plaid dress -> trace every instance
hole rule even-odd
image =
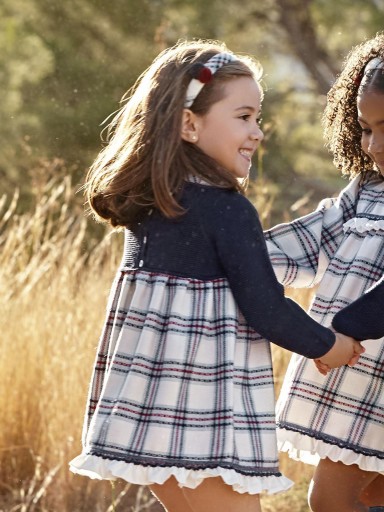
[[[360,295],[383,276],[384,250],[384,179],[378,174],[368,174],[364,179],[357,177],[342,191],[337,199],[322,201],[317,211],[287,224],[281,224],[266,233],[268,249],[278,280],[287,286],[308,287],[318,284],[317,292],[310,309],[311,316],[322,324],[329,326],[334,315]],[[363,342],[366,352],[361,356],[357,366],[332,370],[325,378],[317,371],[312,361],[296,355],[292,357],[277,405],[278,436],[280,449],[288,452],[292,458],[315,464],[319,457],[350,464],[357,464],[361,469],[384,474],[384,340],[380,339]]]
[[[272,493],[287,489],[293,484],[279,472],[275,417],[275,406],[270,344],[245,321],[227,277],[192,278],[175,271],[176,266],[186,274],[198,264],[205,273],[216,257],[212,247],[226,254],[231,268],[236,268],[238,258],[255,263],[255,253],[266,263],[254,264],[266,281],[268,274],[281,299],[276,307],[293,308],[301,329],[307,329],[305,319],[309,322],[314,337],[329,332],[311,320],[301,309],[284,298],[283,289],[277,281],[269,261],[262,230],[252,205],[240,194],[192,184],[187,190],[193,200],[185,206],[188,211],[180,220],[173,222],[153,217],[141,226],[149,231],[138,237],[140,244],[127,230],[125,254],[111,290],[104,327],[100,340],[91,383],[83,435],[83,452],[71,462],[71,471],[93,478],[104,479],[121,478],[138,485],[162,484],[173,475],[181,486],[195,488],[204,478],[219,476],[237,492],[255,494],[264,491]],[[253,281],[244,269],[243,283],[240,292],[256,294]],[[163,261],[168,271],[152,270]],[[272,325],[286,334],[287,329],[276,324],[273,317]],[[256,230],[260,240],[260,248],[255,250]],[[271,294],[271,285],[266,284],[267,293]],[[205,243],[209,249],[200,252]],[[268,310],[259,316],[269,316]]]

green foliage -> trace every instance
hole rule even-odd
[[[46,48],[37,34],[26,32],[16,6],[6,0],[0,7],[0,88],[2,92],[2,100],[0,104],[0,136],[2,142],[0,152],[0,175],[5,176],[6,180],[13,184],[17,184],[18,174],[18,167],[21,163],[19,157],[25,146],[26,129],[36,129],[39,121],[34,114],[25,108],[25,89],[39,84],[52,70],[54,66],[54,60],[50,51]],[[32,8],[24,10],[23,15],[28,16],[33,12]]]
[[[41,161],[61,159],[77,184],[81,181],[85,171],[101,147],[100,134],[103,120],[119,108],[120,98],[160,50],[182,38],[217,38],[225,41],[233,51],[253,54],[261,61],[266,71],[265,81],[267,86],[263,115],[267,141],[264,146],[263,177],[287,193],[277,195],[274,214],[277,221],[309,187],[315,188],[309,203],[314,204],[320,196],[341,187],[322,140],[320,122],[324,99],[317,91],[315,82],[292,43],[293,36],[282,22],[282,9],[305,9],[313,25],[320,50],[334,61],[337,70],[351,46],[372,35],[383,25],[383,7],[379,1],[356,2],[323,0],[267,0],[261,3],[244,0],[240,8],[235,0],[222,1],[216,0],[69,0],[60,3],[47,0],[2,0],[0,7],[0,85],[2,92],[0,134],[0,172],[4,192],[12,194],[15,187],[21,188],[21,206],[27,200],[31,184],[30,169],[40,165]]]

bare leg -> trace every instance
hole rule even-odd
[[[155,484],[150,486],[150,490],[160,502],[164,508],[168,512],[194,512],[190,506],[183,493],[182,488],[179,487],[177,482],[174,477],[170,477],[165,483],[161,485]]]
[[[361,497],[362,502],[367,505],[372,507],[373,506],[384,506],[384,475],[378,475],[363,491]]]
[[[231,486],[226,485],[221,478],[217,477],[207,478],[196,489],[184,488],[179,488],[176,480],[172,477],[162,485],[154,485],[150,486],[151,490],[160,501],[168,512],[261,512],[259,495],[241,494],[233,490]]]
[[[196,489],[183,488],[183,491],[194,512],[261,512],[259,495],[245,493],[241,494],[233,490],[231,486],[227,485],[220,477],[206,478]]]
[[[322,459],[317,467],[310,487],[309,496],[309,504],[313,512],[368,512],[368,508],[361,500],[362,492],[378,477],[377,473],[364,471],[360,469],[357,465],[346,465],[340,462],[334,462],[329,459]]]

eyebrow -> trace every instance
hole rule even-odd
[[[367,125],[371,124],[362,118],[363,117],[358,116],[358,121],[363,123]],[[384,124],[384,119],[381,120],[373,124],[380,125]]]
[[[243,105],[240,107],[238,107],[234,110],[242,110],[246,109],[251,110],[255,112],[256,109],[255,108],[248,105]]]
[[[236,108],[235,111],[246,110],[252,110],[250,111],[254,112],[257,110],[254,107],[246,105],[243,105],[243,106]],[[261,111],[259,108],[258,112],[261,113]]]

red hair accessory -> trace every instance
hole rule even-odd
[[[201,83],[205,84],[209,82],[212,78],[213,74],[211,70],[203,64],[201,63],[196,63],[191,67],[190,74],[193,78],[199,80]]]
[[[203,66],[198,75],[198,80],[204,84],[209,82],[212,78],[212,73],[210,69]]]
[[[224,52],[213,55],[206,63],[194,63],[188,71],[189,76],[192,78],[187,88],[184,106],[186,108],[190,108],[203,87],[212,80],[213,75],[224,65],[230,62],[237,61],[238,59],[235,55]]]

